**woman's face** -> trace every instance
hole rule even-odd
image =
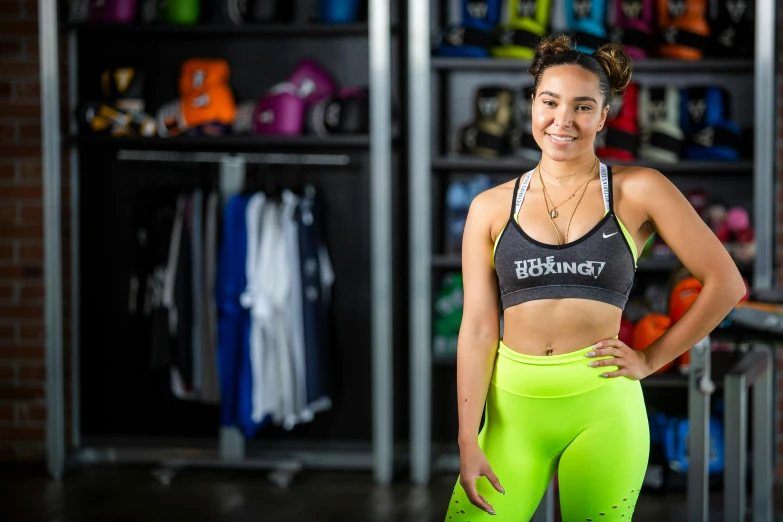
[[[545,70],[539,83],[532,106],[532,129],[535,140],[545,155],[557,161],[566,161],[593,153],[595,135],[603,127],[608,111],[608,106],[602,110],[603,100],[597,76],[591,72],[577,65],[560,65]]]

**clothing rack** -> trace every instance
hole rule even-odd
[[[101,463],[155,462],[162,466],[153,473],[164,484],[168,484],[178,471],[190,467],[270,470],[269,479],[285,487],[304,466],[350,469],[372,469],[376,482],[385,485],[391,482],[393,470],[392,375],[392,201],[388,196],[392,191],[392,124],[391,105],[392,57],[391,5],[383,0],[369,0],[367,31],[371,125],[368,147],[363,151],[369,156],[367,192],[370,204],[371,320],[370,334],[372,385],[372,447],[370,451],[350,449],[335,445],[327,451],[309,450],[269,450],[276,454],[268,458],[246,458],[245,439],[236,428],[221,428],[217,447],[211,449],[187,448],[173,450],[162,447],[120,446],[83,447],[80,416],[79,250],[80,154],[80,140],[63,140],[60,134],[60,70],[58,38],[60,31],[56,2],[42,2],[38,13],[42,104],[42,132],[44,211],[44,275],[46,284],[45,317],[46,342],[47,466],[51,475],[59,480],[71,465]],[[298,151],[323,149],[325,145],[309,140],[283,144],[287,150],[293,145],[297,153],[257,152],[277,148],[273,142],[247,140],[240,143],[243,152],[195,152],[144,150],[143,140],[130,140],[133,151],[120,146],[115,159],[124,161],[219,163],[220,191],[224,197],[243,190],[246,164],[343,167],[355,163],[348,154],[318,154]],[[71,229],[72,233],[71,310],[71,430],[70,445],[66,445],[65,389],[63,335],[63,287],[61,229],[61,156],[64,148],[70,156]],[[68,127],[73,134],[79,132],[73,115],[79,102],[79,27],[70,27],[67,34],[69,96],[66,101],[71,117]],[[235,141],[221,146],[221,138],[214,138],[214,147],[237,149]]]

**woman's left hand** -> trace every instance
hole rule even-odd
[[[618,371],[603,373],[600,376],[609,378],[625,376],[634,380],[640,380],[646,377],[652,373],[649,367],[646,356],[643,351],[634,350],[618,339],[607,339],[599,342],[594,345],[594,349],[586,354],[587,358],[610,356],[610,358],[596,361],[591,361],[588,365],[593,367],[608,366],[618,366]]]

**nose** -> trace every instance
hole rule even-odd
[[[572,126],[573,120],[573,114],[571,108],[565,104],[561,104],[557,111],[555,115],[555,123],[557,127],[564,128],[568,128]]]

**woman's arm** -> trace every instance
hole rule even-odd
[[[499,338],[499,320],[497,280],[492,265],[493,245],[490,230],[492,211],[492,197],[486,192],[476,197],[470,206],[463,235],[462,262],[464,293],[463,314],[458,338],[457,357],[457,386],[459,425],[458,441],[461,447],[477,445],[479,427],[497,351]]]
[[[725,248],[675,185],[660,173],[650,169],[642,169],[634,183],[633,198],[646,212],[651,223],[656,231],[690,272],[703,286],[697,298],[681,319],[643,352],[651,371],[655,371],[683,353],[707,336],[726,316],[745,294],[746,288],[736,265]]]

